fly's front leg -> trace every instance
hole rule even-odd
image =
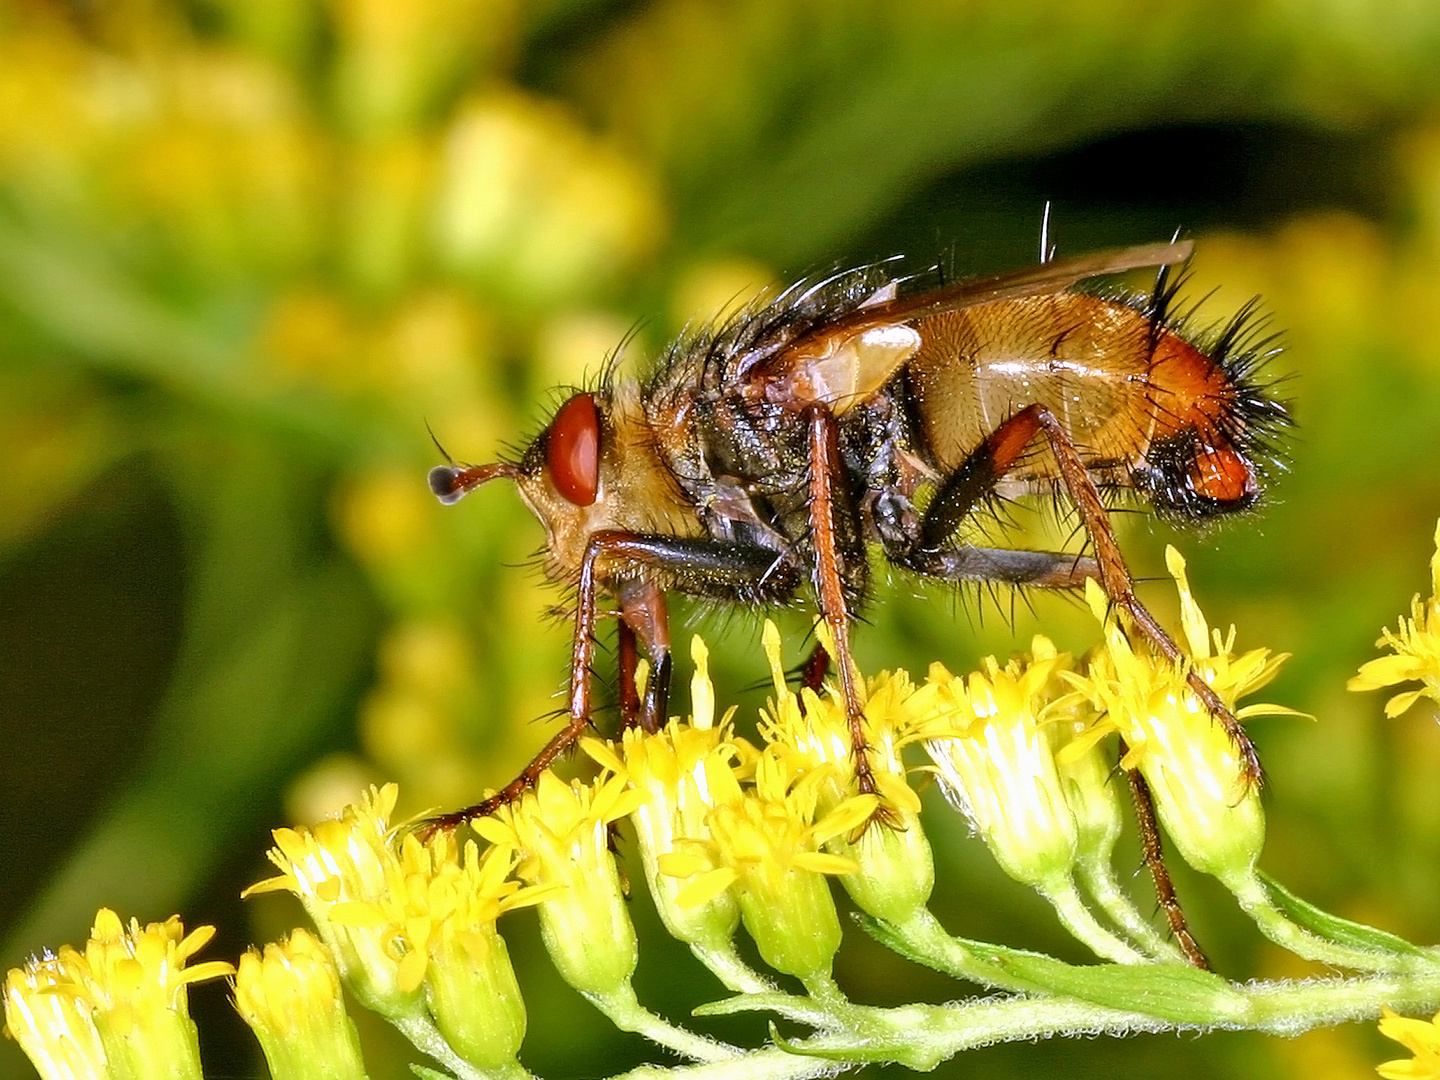
[[[595,653],[599,590],[603,587],[619,597],[623,624],[621,650],[624,665],[625,633],[634,634],[650,653],[655,669],[637,713],[641,727],[657,730],[663,722],[670,673],[668,628],[663,593],[654,578],[660,574],[679,590],[701,596],[775,603],[790,600],[798,586],[798,575],[791,561],[769,549],[712,541],[606,530],[591,537],[578,578],[567,721],[518,776],[498,792],[478,804],[426,822],[425,831],[452,828],[488,814],[515,801],[537,783],[543,772],[581,737],[592,715],[591,670]],[[636,653],[632,648],[629,673],[621,672],[633,688]]]
[[[590,671],[595,649],[595,629],[597,618],[597,585],[595,564],[599,555],[616,542],[628,538],[628,533],[601,533],[592,538],[583,561],[577,590],[575,631],[573,636],[568,718],[567,725],[552,737],[519,775],[494,794],[479,803],[430,820],[423,826],[425,833],[454,828],[473,820],[493,814],[497,810],[514,802],[535,785],[545,770],[579,739],[589,722],[591,705]],[[633,686],[633,670],[629,676]]]
[[[813,583],[822,616],[831,634],[851,741],[851,753],[858,790],[863,794],[876,794],[877,788],[869,759],[869,745],[864,725],[863,704],[851,655],[849,636],[851,614],[844,586],[844,557],[839,544],[839,516],[849,508],[842,503],[849,495],[839,488],[845,472],[840,458],[838,425],[831,411],[818,404],[806,410],[809,439],[809,516],[814,555]]]
[[[623,722],[627,728],[637,727],[648,733],[657,733],[666,722],[672,666],[667,606],[664,593],[651,578],[641,577],[620,582],[615,589],[620,602],[619,622],[620,642],[620,697]],[[637,637],[643,644],[650,666],[642,701],[636,682],[638,667]]]

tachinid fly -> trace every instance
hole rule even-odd
[[[1108,517],[1105,496],[1129,492],[1167,517],[1196,521],[1249,509],[1259,498],[1286,410],[1257,375],[1270,341],[1256,341],[1244,313],[1220,332],[1196,335],[1172,312],[1176,284],[1169,269],[1188,258],[1192,244],[1179,241],[1056,260],[998,276],[937,286],[923,278],[891,278],[884,263],[797,285],[777,297],[674,343],[647,376],[608,375],[599,386],[571,395],[519,461],[432,469],[432,491],[451,504],[495,476],[511,478],[546,530],[546,572],[577,591],[567,724],[514,782],[484,802],[437,821],[455,825],[518,797],[589,723],[597,600],[608,593],[619,606],[622,711],[626,722],[654,730],[665,720],[671,645],[665,598],[671,591],[742,605],[784,603],[804,592],[813,597],[834,644],[859,791],[874,792],[849,647],[853,619],[870,592],[872,550],[893,565],[927,578],[1074,589],[1093,577],[1162,653],[1180,662],[1180,649],[1138,600]],[[1090,556],[971,546],[956,536],[965,520],[992,498],[1055,491],[1073,502],[1090,543]],[[1234,716],[1193,672],[1189,684],[1236,744],[1253,781],[1261,776],[1255,749]],[[1091,278],[1147,267],[1160,269],[1148,296],[1086,291],[1075,287]],[[652,667],[643,701],[633,686],[639,644]],[[818,683],[824,658],[806,671]]]

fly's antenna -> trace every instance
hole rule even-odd
[[[428,474],[428,484],[433,494],[445,505],[453,504],[478,487],[496,477],[519,478],[520,467],[507,462],[499,462],[478,466],[457,464],[439,441],[427,420],[425,424],[432,441],[448,464],[434,467]]]

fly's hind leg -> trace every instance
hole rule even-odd
[[[1073,442],[1051,411],[1036,403],[1021,410],[994,430],[953,474],[944,481],[920,524],[918,542],[910,549],[892,553],[893,560],[920,573],[963,580],[997,580],[1051,587],[1082,586],[1084,577],[1097,578],[1111,602],[1125,611],[1139,632],[1169,661],[1186,667],[1187,684],[1236,746],[1247,782],[1258,785],[1264,775],[1255,745],[1233,712],[1199,673],[1190,667],[1183,651],[1135,595],[1133,578],[1124,559],[1098,489]],[[997,553],[982,549],[947,547],[956,529],[978,502],[1013,468],[1027,447],[1043,432],[1058,464],[1062,481],[1076,506],[1095,553],[1094,560],[1027,552]],[[985,561],[994,561],[1003,573],[984,577]],[[1075,564],[1068,582],[1062,559]]]
[[[1184,654],[1134,594],[1133,577],[1126,566],[1098,490],[1072,441],[1052,414],[1041,405],[1031,405],[1000,425],[942,484],[920,524],[914,545],[887,551],[893,562],[925,575],[949,580],[994,581],[1050,588],[1080,588],[1088,578],[1098,580],[1112,602],[1127,611],[1136,626],[1171,662],[1184,663]],[[1024,451],[1042,431],[1048,441],[1095,550],[1095,558],[1052,553],[953,546],[950,541],[961,522],[1019,460]],[[1194,967],[1209,968],[1206,958],[1193,937],[1164,862],[1154,804],[1142,775],[1127,769],[1140,830],[1144,860],[1154,880],[1157,897],[1177,942]],[[1189,669],[1186,681],[1240,750],[1247,778],[1258,783],[1262,773],[1256,749],[1237,719],[1200,675]]]

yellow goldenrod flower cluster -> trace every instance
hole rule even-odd
[[[9,971],[4,986],[6,1031],[20,1043],[45,1080],[80,1078],[103,1080],[140,1080],[160,1076],[197,1080],[202,1077],[196,1030],[188,1014],[187,989],[194,983],[231,974],[234,966],[220,960],[186,966],[214,934],[212,927],[202,927],[186,935],[178,918],[142,926],[134,919],[126,926],[113,911],[102,909],[95,919],[90,939],[82,951],[64,945],[58,952]]]
[[[717,724],[714,712],[714,689],[708,674],[708,651],[697,637],[692,650],[695,672],[691,685],[692,716],[688,724],[673,719],[660,731],[651,735],[637,728],[624,732],[616,743],[592,738],[582,741],[586,753],[615,775],[624,777],[642,797],[631,816],[646,882],[668,931],[680,941],[703,950],[726,950],[739,922],[739,909],[732,893],[723,889],[702,902],[689,895],[685,906],[677,902],[682,880],[660,872],[657,862],[683,838],[701,842],[710,838],[708,816],[716,803],[711,777],[753,769],[754,747],[734,736],[728,717]]]
[[[1120,820],[1115,767],[1139,770],[1153,791],[1159,820],[1184,859],[1228,885],[1265,934],[1303,957],[1360,970],[1440,976],[1440,961],[1398,939],[1325,914],[1269,884],[1254,868],[1264,837],[1264,815],[1233,746],[1192,695],[1185,668],[1132,641],[1099,597],[1091,597],[1105,637],[1095,654],[1078,661],[1037,635],[1029,653],[958,677],[936,663],[918,686],[902,672],[867,680],[864,718],[879,794],[857,794],[845,710],[834,688],[790,690],[774,625],[764,631],[774,691],[760,719],[758,747],[718,716],[704,645],[693,644],[692,718],[583,745],[602,772],[593,782],[563,780],[548,770],[515,802],[473,823],[474,839],[393,820],[396,786],[373,789],[332,821],[274,832],[277,874],[247,892],[292,891],[316,925],[240,959],[186,966],[212,931],[183,932],[178,919],[143,927],[102,910],[84,951],[67,947],[10,972],[5,983],[6,1026],[47,1079],[201,1075],[185,991],[192,982],[234,973],[236,1006],[255,1031],[276,1080],[322,1075],[358,1080],[365,1073],[341,984],[459,1077],[517,1078],[527,1015],[498,921],[505,912],[535,905],[547,950],[561,975],[616,1023],[701,1064],[732,1062],[740,1051],[677,1027],[641,1006],[630,983],[640,954],[614,845],[615,827],[628,820],[638,838],[645,879],[666,924],[729,988],[787,1007],[768,981],[736,956],[732,938],[743,924],[768,967],[801,980],[812,1004],[788,1007],[823,1028],[856,1024],[858,1046],[899,1031],[847,1002],[830,976],[843,933],[829,882],[836,877],[882,935],[940,968],[1004,988],[1042,994],[1050,977],[1065,1000],[1146,1009],[1178,1022],[1239,1022],[1266,1002],[1186,967],[1108,874]],[[921,742],[942,789],[1008,874],[1045,895],[1066,927],[1112,965],[1087,969],[948,937],[926,910],[935,871],[903,751]],[[1237,653],[1234,633],[1212,631],[1192,596],[1180,556],[1167,556],[1179,595],[1188,659],[1240,718],[1289,710],[1237,702],[1270,681],[1283,658],[1260,649]],[[1436,1025],[1387,1013],[1380,1029],[1416,1054],[1379,1067],[1383,1077],[1438,1077]],[[1384,982],[1367,984],[1367,1001],[1394,990]]]
[[[494,843],[482,853],[473,840],[457,851],[455,838],[441,831],[425,841],[390,825],[398,789],[389,785],[372,792],[337,818],[306,829],[279,829],[270,858],[283,873],[253,886],[246,895],[286,889],[300,898],[347,984],[366,1006],[399,1024],[434,1025],[455,1052],[479,1067],[499,1067],[512,1063],[525,1031],[525,1009],[496,920],[503,912],[541,901],[543,891],[524,887],[510,876],[518,856],[513,847]]]

